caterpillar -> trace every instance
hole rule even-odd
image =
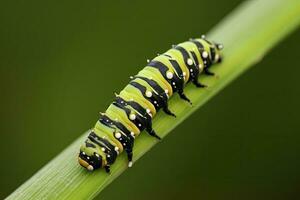
[[[110,167],[115,161],[118,155],[124,151],[127,153],[128,161],[128,167],[132,166],[134,139],[144,130],[151,136],[159,140],[161,139],[152,127],[152,119],[161,108],[168,116],[177,117],[168,107],[168,101],[173,94],[177,92],[180,98],[191,104],[190,99],[185,95],[184,90],[185,85],[190,82],[200,89],[207,86],[199,82],[198,78],[201,73],[210,76],[215,74],[208,69],[213,65],[222,61],[221,52],[224,45],[207,40],[203,34],[200,38],[194,39],[175,45],[163,54],[159,55],[152,60],[147,60],[148,64],[136,75],[130,77],[131,81],[116,97],[114,101],[100,117],[93,129],[92,128],[87,138],[81,146],[78,158],[79,164],[90,171],[103,167],[108,174],[110,171]]]

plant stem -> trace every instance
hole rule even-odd
[[[187,95],[193,101],[193,106],[191,106],[181,100],[175,95],[170,101],[170,109],[176,113],[177,119],[172,118],[160,113],[155,117],[153,124],[156,131],[161,137],[165,137],[173,129],[218,92],[245,71],[256,63],[260,61],[266,53],[286,36],[298,27],[300,20],[300,0],[252,0],[244,3],[223,20],[208,34],[208,38],[224,44],[225,48],[223,51],[224,63],[211,68],[219,77],[210,77],[204,76],[200,78],[203,83],[210,87],[206,89],[199,89],[189,84],[185,90]],[[16,190],[6,199],[90,199],[94,197],[123,172],[127,167],[126,157],[121,155],[111,169],[112,173],[108,175],[103,170],[99,170],[92,173],[88,172],[78,165],[77,158],[80,143],[83,141],[87,133],[85,133]],[[134,151],[134,161],[138,159],[152,147],[158,141],[145,134],[143,134],[136,139]]]

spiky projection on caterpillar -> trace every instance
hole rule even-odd
[[[152,120],[156,113],[161,109],[168,115],[176,117],[174,113],[168,109],[168,101],[175,92],[179,93],[180,98],[187,102],[192,103],[184,93],[184,88],[186,84],[190,82],[199,88],[206,87],[198,81],[198,77],[203,74],[210,76],[215,75],[208,70],[212,65],[221,62],[221,56],[220,52],[223,46],[214,42],[210,42],[203,36],[198,39],[191,39],[188,41],[177,45],[173,45],[171,49],[148,62],[147,66],[136,75],[132,77],[130,83],[117,95],[114,101],[101,116],[80,149],[78,160],[80,165],[91,171],[100,168],[105,168],[106,172],[110,172],[110,167],[115,161],[118,155],[124,151],[126,151],[128,158],[128,166],[131,167],[132,163],[134,141],[141,131],[146,130],[148,134],[160,140],[160,138],[152,128]]]

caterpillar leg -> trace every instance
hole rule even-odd
[[[132,167],[133,163],[132,161],[133,155],[132,149],[128,150],[126,150],[127,155],[128,159],[128,167]]]
[[[176,115],[169,110],[168,106],[164,106],[166,107],[163,107],[163,111],[167,114],[176,118]]]
[[[146,126],[146,132],[150,135],[160,140],[161,138],[156,134],[157,133],[153,130],[152,125],[151,119]]]
[[[104,166],[106,173],[110,173],[110,167],[111,166],[108,165]]]
[[[206,75],[213,76],[216,74],[210,71],[209,70],[207,66],[205,69],[204,67],[204,72]]]
[[[203,84],[202,84],[197,80],[199,79],[195,79],[192,81],[195,86],[199,88],[204,88],[208,86]]]
[[[182,92],[184,91],[178,91],[178,93],[181,99],[185,100],[186,101],[192,105],[192,103],[188,97]]]
[[[151,130],[147,130],[147,133],[152,136],[160,140],[161,140],[161,137],[156,134],[156,133],[152,128]]]

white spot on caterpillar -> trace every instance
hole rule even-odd
[[[134,132],[131,132],[131,136],[135,137],[135,136]]]
[[[205,58],[209,57],[208,56],[208,52],[207,51],[203,51],[202,53],[202,57]]]
[[[154,104],[157,104],[157,101],[154,101]]]
[[[167,89],[165,89],[165,93],[168,94],[169,92],[169,90]]]
[[[109,158],[110,156],[108,153],[107,157]]]
[[[219,44],[218,47],[219,50],[221,50],[225,47],[221,44]]]
[[[151,111],[151,110],[147,108],[146,111],[148,113],[152,112]]]
[[[89,160],[90,158],[88,155],[87,159]]]
[[[132,113],[132,114],[129,115],[130,120],[135,120],[136,119],[136,115]]]
[[[131,76],[128,78],[132,79],[135,77]]]
[[[146,93],[145,93],[148,98],[149,96],[149,99],[152,95],[152,92],[150,91],[146,91]]]
[[[141,124],[138,124],[139,127],[141,127]]]
[[[175,85],[175,82],[172,82],[173,85]]]
[[[201,38],[204,39],[207,37],[205,35],[201,35]]]
[[[116,138],[120,138],[121,137],[121,133],[117,132],[116,131],[115,136]]]
[[[147,63],[151,62],[149,61],[151,60],[147,59]]]
[[[104,152],[105,152],[105,148],[103,147],[100,149]]]
[[[132,168],[133,163],[131,160],[128,164],[129,169],[131,166]]]
[[[86,155],[85,152],[82,152],[83,155]]]
[[[173,73],[169,71],[168,72],[167,70],[166,75],[168,79],[172,79],[173,77]]]
[[[191,66],[192,64],[193,66],[193,60],[190,58],[187,59],[187,64]]]
[[[100,157],[99,154],[95,154],[95,156],[99,158]]]
[[[190,69],[190,72],[193,72],[193,69]]]
[[[113,149],[117,152],[120,150],[118,149],[120,148],[116,147]]]

